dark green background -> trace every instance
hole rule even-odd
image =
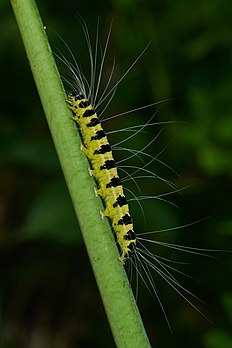
[[[147,150],[154,157],[168,145],[158,158],[174,169],[179,176],[156,161],[148,168],[181,188],[189,187],[177,194],[165,197],[178,207],[156,200],[145,202],[144,207],[146,226],[140,210],[132,203],[131,211],[134,218],[136,231],[159,230],[183,225],[202,219],[206,219],[189,227],[155,235],[154,239],[193,247],[231,250],[232,222],[231,218],[232,166],[231,154],[232,136],[232,76],[231,72],[232,52],[232,13],[231,2],[226,0],[203,1],[141,1],[137,0],[99,1],[39,1],[38,5],[53,51],[59,50],[70,60],[67,49],[57,35],[61,36],[72,49],[84,71],[88,69],[87,54],[82,31],[77,14],[82,15],[92,35],[96,32],[97,17],[100,17],[100,33],[102,46],[107,34],[110,22],[114,18],[110,45],[105,72],[116,56],[115,79],[119,78],[152,38],[149,48],[119,87],[114,99],[106,112],[108,116],[157,101],[168,99],[162,106],[153,121],[172,121],[176,123],[166,126],[159,137]],[[61,171],[9,1],[1,1],[0,12],[1,139],[0,158],[0,256],[1,260],[0,273],[0,347],[40,347],[72,348],[77,347],[114,347],[107,321],[84,247]],[[215,259],[181,254],[172,250],[160,250],[157,246],[153,252],[176,261],[185,261],[184,265],[173,265],[195,279],[189,279],[176,274],[180,282],[208,304],[193,301],[200,310],[212,320],[211,324],[155,276],[160,296],[173,329],[173,336],[170,332],[158,304],[140,283],[138,304],[153,347],[232,348],[232,305],[231,254],[224,252],[211,252]],[[128,125],[146,122],[158,108],[151,108],[116,119],[109,125],[109,129],[119,129]],[[143,194],[161,194],[172,190],[168,186],[157,180],[138,181]],[[125,146],[140,148],[157,135],[161,127],[149,127],[150,134],[142,133]],[[117,158],[124,158],[129,153],[123,152]],[[66,69],[59,64],[63,75]]]

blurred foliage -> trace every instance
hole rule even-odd
[[[144,202],[146,230],[159,230],[191,223],[202,218],[207,219],[191,226],[155,235],[158,240],[196,247],[231,250],[232,218],[231,214],[232,138],[232,76],[231,72],[232,54],[232,10],[230,0],[197,1],[193,2],[164,0],[146,1],[135,0],[87,1],[48,1],[39,0],[38,4],[53,51],[60,50],[69,60],[70,56],[59,34],[73,51],[84,71],[88,70],[84,40],[77,13],[84,17],[91,35],[95,35],[98,15],[100,19],[100,36],[103,43],[107,35],[110,21],[114,18],[108,58],[109,66],[116,55],[115,79],[121,76],[151,39],[147,50],[119,87],[106,113],[112,115],[157,101],[170,99],[162,104],[153,121],[172,121],[148,149],[149,153],[174,169],[179,176],[157,161],[151,164],[151,170],[181,188],[189,187],[178,194],[167,197],[172,203],[179,206],[180,210],[159,200]],[[86,254],[59,164],[29,67],[15,20],[9,2],[3,0],[0,4],[0,67],[1,71],[0,186],[0,255],[1,259],[0,308],[0,346],[4,348],[37,347],[71,348],[76,347],[114,347],[113,341]],[[231,253],[211,253],[222,262],[194,255],[180,255],[179,259],[176,251],[168,251],[164,256],[188,263],[182,270],[203,282],[199,284],[193,280],[180,277],[186,287],[210,305],[209,311],[197,301],[196,306],[212,320],[211,324],[164,284],[157,282],[160,295],[175,335],[170,334],[162,312],[141,283],[138,303],[153,346],[223,348],[232,347],[232,312]],[[145,122],[158,110],[154,107],[113,120],[109,127],[115,129]],[[171,190],[161,182],[150,182],[138,181],[144,194],[159,194],[166,193]],[[148,138],[158,134],[160,127],[150,127],[150,135],[141,133],[139,137],[131,140],[131,147],[140,148],[145,145]],[[138,232],[145,229],[144,219],[137,206],[131,205]],[[128,156],[125,151],[118,156]],[[117,142],[117,136],[112,142]]]
[[[230,333],[225,330],[221,328],[216,328],[212,330],[211,330],[206,334],[205,339],[205,343],[206,347],[213,348],[228,348],[232,346],[232,336],[230,331]],[[230,320],[230,324],[232,324],[232,295],[227,293],[225,293],[222,300],[224,307],[228,314],[228,316]]]

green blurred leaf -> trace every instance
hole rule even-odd
[[[232,336],[223,331],[219,330],[214,330],[206,335],[205,340],[205,344],[207,348],[231,348],[232,346]]]
[[[63,181],[59,180],[49,185],[48,185],[41,190],[33,203],[25,221],[20,231],[22,239],[43,239],[45,238],[63,242],[77,242],[81,240],[80,230],[78,225],[67,189]]]

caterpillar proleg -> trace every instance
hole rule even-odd
[[[142,201],[149,199],[157,199],[166,202],[166,196],[179,191],[172,183],[155,174],[149,169],[149,165],[155,161],[164,164],[158,159],[159,155],[153,156],[146,152],[147,147],[160,135],[161,131],[139,150],[122,147],[124,142],[140,133],[146,132],[146,127],[160,124],[152,121],[157,111],[152,115],[146,123],[124,128],[123,131],[131,135],[115,144],[109,144],[108,136],[118,131],[107,132],[103,128],[102,123],[115,117],[142,110],[157,103],[135,108],[133,110],[109,117],[105,117],[106,110],[114,95],[118,86],[144,52],[146,47],[134,62],[118,79],[112,86],[112,82],[115,66],[114,61],[110,71],[106,85],[101,87],[102,76],[105,65],[105,61],[110,38],[111,26],[101,56],[99,52],[99,33],[97,28],[95,50],[93,51],[89,34],[85,22],[82,23],[89,53],[91,76],[89,83],[86,78],[68,46],[67,46],[73,62],[69,62],[63,55],[59,57],[69,70],[72,81],[65,79],[71,89],[67,95],[67,102],[73,114],[73,118],[81,135],[83,144],[82,148],[90,163],[90,170],[96,181],[96,193],[102,198],[105,208],[101,215],[110,219],[120,253],[120,261],[124,264],[134,267],[136,274],[157,299],[169,324],[152,272],[156,274],[162,279],[192,306],[198,311],[200,311],[188,297],[198,299],[195,295],[178,282],[176,275],[184,273],[175,268],[176,261],[155,254],[150,249],[148,244],[183,252],[203,255],[207,250],[188,247],[146,238],[149,234],[154,235],[154,231],[141,233],[134,228],[129,206],[131,201],[135,200],[140,207]],[[126,191],[124,184],[130,180],[138,187],[137,180],[148,178],[160,180],[171,188],[169,192],[157,195],[142,195],[137,198],[130,188]],[[113,154],[118,149],[128,154],[127,159],[134,159],[141,161],[140,165],[136,164],[129,167],[124,165],[124,160],[116,161]],[[126,195],[129,190],[133,198],[127,199]],[[120,179],[119,170],[127,175]],[[100,56],[100,63],[97,77],[97,64]]]

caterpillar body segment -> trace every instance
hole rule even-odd
[[[68,96],[68,104],[73,114],[73,118],[77,125],[82,137],[83,146],[83,150],[91,164],[91,172],[95,179],[98,185],[96,192],[103,199],[105,206],[102,216],[108,217],[111,221],[113,230],[116,236],[117,243],[120,250],[120,259],[123,265],[134,252],[136,245],[136,236],[133,230],[133,223],[129,211],[129,207],[125,197],[113,156],[110,144],[102,127],[99,119],[94,109],[82,93],[71,92]]]

